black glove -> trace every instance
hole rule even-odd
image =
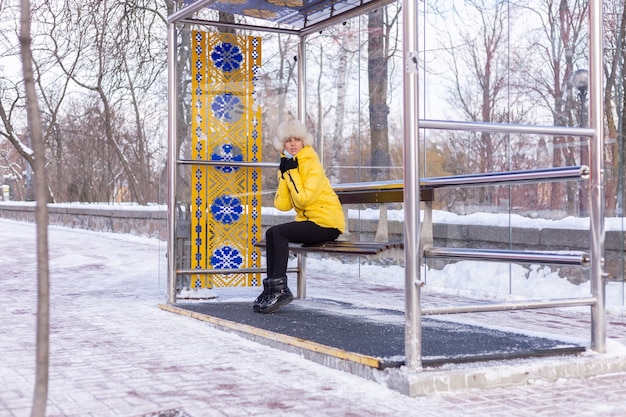
[[[281,159],[279,167],[281,174],[283,174],[287,171],[296,168],[298,168],[298,164],[297,159],[293,158],[291,158],[281,157]]]

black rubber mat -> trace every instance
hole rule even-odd
[[[403,365],[405,352],[404,335],[405,330],[403,313],[389,310],[369,310],[371,315],[356,312],[348,307],[349,314],[337,313],[336,302],[333,311],[325,311],[319,308],[310,308],[304,303],[292,303],[271,314],[253,313],[251,303],[231,302],[203,302],[199,303],[178,303],[177,307],[186,310],[321,344],[346,351],[381,359],[382,367]],[[442,364],[539,356],[571,354],[583,351],[584,347],[557,340],[486,328],[424,317],[422,321],[422,362],[424,366],[438,366]]]

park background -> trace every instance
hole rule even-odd
[[[32,22],[36,87],[42,110],[50,202],[149,207],[164,204],[166,192],[165,165],[167,112],[166,18],[183,2],[142,0],[131,6],[113,2],[34,2]],[[520,2],[480,1],[473,2],[435,1],[420,3],[420,111],[423,118],[565,126],[586,126],[588,98],[585,71],[588,65],[588,2],[582,1],[553,2],[533,0]],[[402,179],[401,92],[402,72],[399,4],[393,3],[307,38],[307,113],[304,121],[315,135],[317,148],[332,183]],[[589,153],[586,138],[468,132],[421,132],[421,176],[428,177],[567,166],[584,164]],[[585,182],[573,182],[448,189],[436,192],[435,208],[471,222],[485,214],[497,215],[497,225],[508,227],[513,237],[519,219],[564,221],[578,230],[588,224],[588,192]],[[0,4],[3,52],[0,58],[0,111],[0,170],[8,201],[33,200],[33,158],[26,118],[17,37],[19,3],[10,1]],[[622,28],[624,1],[603,2],[605,77],[605,212],[612,231],[623,231],[623,124],[624,116]],[[273,129],[284,116],[296,114],[296,71],[297,37],[269,33],[263,35],[263,62],[255,81],[255,100],[262,112],[263,161],[276,162],[277,155],[271,144]],[[180,158],[191,155],[190,44],[187,40],[194,25],[184,25],[179,32],[180,116],[176,125]],[[263,206],[269,208],[277,180],[271,167],[263,169]],[[610,282],[624,285],[624,253],[620,253],[607,266]],[[227,22],[239,17],[204,9],[199,15]],[[357,217],[369,222],[368,207],[359,207]],[[563,279],[572,281],[571,274],[555,267]],[[390,215],[402,207],[390,205]],[[624,246],[623,234],[614,246]],[[182,177],[183,190],[190,177]]]
[[[1,3],[2,41],[0,92],[2,195],[13,201],[33,201],[33,184],[39,186],[45,174],[47,193],[37,186],[37,199],[51,204],[84,203],[147,207],[162,204],[165,187],[165,67],[165,25],[168,16],[187,1],[140,1],[133,4],[92,1],[34,2],[30,15],[33,59],[23,62],[25,81],[20,74],[19,55],[27,56],[17,40],[20,7],[31,3],[11,1]],[[429,119],[446,119],[486,123],[586,127],[588,123],[588,3],[583,1],[462,2],[454,1],[420,2],[420,116]],[[316,136],[316,144],[332,183],[397,180],[401,171],[400,75],[403,71],[399,4],[392,3],[307,38],[307,87],[305,122]],[[588,162],[590,144],[578,137],[463,132],[420,133],[420,176],[443,176],[582,165]],[[560,221],[576,217],[588,222],[589,191],[583,183],[574,182],[445,190],[436,197],[435,208],[473,222],[484,215],[503,215],[512,247],[519,217]],[[623,213],[623,32],[624,3],[603,1],[605,77],[604,92],[604,199],[607,217],[621,224]],[[296,113],[296,36],[271,35],[263,36],[263,63],[254,80],[263,136],[263,161],[275,161],[277,155],[270,148],[272,132],[279,121]],[[192,68],[190,36],[196,25],[184,23],[177,33],[177,80],[176,157],[188,159],[193,153]],[[585,280],[573,279],[569,271],[511,264],[467,267],[486,279],[505,274],[509,289],[519,282],[551,291],[557,272],[560,291],[587,288]],[[473,274],[460,272],[465,263],[451,262],[444,265],[425,264],[425,275],[468,279]],[[607,270],[609,284],[624,287],[624,251]],[[182,175],[176,210],[189,204],[191,175]],[[262,174],[266,208],[275,187],[275,174],[269,171]],[[28,128],[26,110],[32,128],[35,97],[41,110],[42,137]],[[202,10],[198,17],[233,23],[238,17],[221,12]],[[374,215],[379,221],[402,207],[390,206]],[[377,274],[394,270],[402,265],[376,265]],[[45,171],[40,163],[43,149],[32,150],[41,143],[45,150]],[[30,63],[34,71],[34,85],[27,82]],[[370,264],[356,263],[360,275]],[[357,216],[368,222],[367,208]],[[38,330],[48,324],[39,320]]]

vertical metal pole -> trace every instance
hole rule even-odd
[[[598,0],[591,0],[589,4],[589,54],[590,58],[589,75],[589,97],[590,127],[595,130],[595,135],[590,140],[590,189],[589,196],[590,218],[591,266],[590,275],[592,295],[597,299],[597,303],[591,307],[591,325],[592,349],[601,353],[606,352],[606,337],[605,292],[603,268],[604,244],[605,239],[604,220],[604,201],[603,174],[604,158],[603,154],[604,144],[603,104],[602,61],[603,47],[602,34],[602,2]]]
[[[297,298],[302,299],[306,299],[306,288],[307,284],[306,273],[306,255],[301,253],[296,254],[297,260],[297,270],[298,268],[297,277]]]
[[[177,252],[175,246],[176,216],[176,207],[177,161],[177,101],[178,97],[177,78],[177,51],[176,44],[177,32],[175,23],[169,23],[168,28],[168,142],[167,173],[168,183],[167,206],[167,225],[168,229],[167,238],[167,263],[168,295],[167,299],[169,304],[176,304],[176,260]]]
[[[404,118],[403,123],[404,145],[404,200],[405,274],[405,365],[410,370],[418,370],[422,369],[421,356],[422,352],[421,345],[422,330],[421,325],[420,286],[420,253],[419,240],[421,232],[420,218],[419,151],[419,145],[418,68],[418,55],[417,6],[418,2],[410,0],[402,0],[403,20],[403,53],[405,68],[403,79],[404,101]]]
[[[298,103],[298,118],[302,123],[306,124],[306,64],[305,66],[306,58],[306,49],[305,45],[306,39],[303,35],[299,40],[298,46],[297,69],[297,81]]]
[[[305,69],[306,53],[305,37],[301,36],[298,44],[297,67],[298,118],[303,123],[306,125],[306,73]],[[301,299],[306,299],[306,256],[303,254],[297,254],[297,263],[298,267],[297,280],[297,297]]]

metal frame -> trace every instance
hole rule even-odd
[[[589,74],[590,126],[594,131],[594,135],[590,140],[590,190],[589,195],[590,221],[591,265],[590,271],[591,289],[592,294],[598,301],[591,307],[592,339],[592,349],[603,354],[606,350],[606,321],[605,288],[603,266],[605,234],[604,221],[604,192],[603,177],[604,123],[603,118],[604,112],[603,87],[602,76],[603,72],[602,59],[603,48],[602,43],[602,2],[598,0],[590,0],[589,5],[589,50],[590,56]]]
[[[403,87],[404,123],[404,169],[405,297],[405,365],[410,370],[416,371],[422,368],[421,352],[422,316],[428,314],[448,314],[477,311],[495,311],[581,305],[591,305],[591,348],[598,352],[606,352],[606,328],[603,262],[604,244],[604,192],[602,179],[604,139],[603,124],[602,69],[602,3],[598,0],[590,0],[589,5],[590,60],[589,71],[590,128],[578,128],[507,125],[445,121],[419,120],[418,2],[411,0],[399,0],[402,6],[403,20],[403,52],[405,67]],[[497,304],[488,306],[453,307],[434,309],[422,309],[420,302],[420,266],[423,256],[472,257],[489,255],[499,259],[508,259],[503,254],[486,251],[450,251],[441,254],[441,249],[424,247],[425,240],[420,241],[422,226],[420,220],[419,129],[454,129],[468,131],[512,132],[583,136],[590,137],[590,160],[588,172],[590,187],[589,197],[590,217],[590,255],[586,258],[575,255],[552,260],[537,254],[535,260],[588,264],[592,291],[591,297],[574,300],[555,300],[542,302]],[[305,43],[307,35],[388,4],[393,0],[380,0],[358,6],[351,10],[300,30],[291,30],[279,28],[193,20],[192,16],[198,11],[211,5],[217,0],[198,0],[168,16],[168,25],[168,248],[175,248],[177,166],[191,161],[179,160],[175,152],[177,143],[176,132],[178,91],[176,83],[177,59],[176,43],[177,33],[176,24],[190,23],[296,34],[300,36],[298,68],[298,117],[303,118],[305,114]],[[175,287],[177,273],[189,273],[188,269],[177,271],[174,252],[168,258],[168,303],[176,304]],[[495,184],[495,178],[483,174],[480,184]],[[540,172],[549,182],[551,172]],[[302,258],[302,272],[304,280],[305,266]],[[452,180],[441,181],[450,186]],[[456,182],[456,186],[471,186]]]

